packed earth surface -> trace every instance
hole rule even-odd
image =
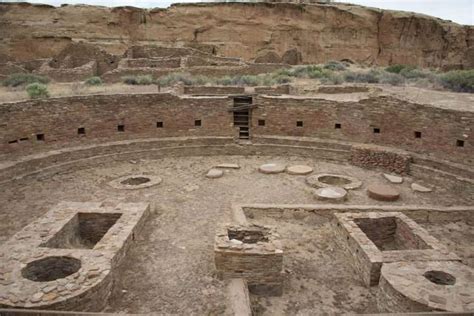
[[[224,282],[216,276],[213,249],[216,226],[231,221],[231,205],[236,204],[266,203],[271,204],[318,204],[305,180],[306,176],[291,175],[286,173],[264,174],[257,171],[261,164],[308,165],[314,169],[312,174],[333,173],[355,177],[363,182],[362,188],[349,191],[346,204],[361,205],[384,205],[388,203],[370,200],[365,189],[371,184],[388,184],[382,173],[347,165],[293,156],[211,156],[207,157],[179,157],[150,160],[139,159],[91,166],[84,169],[70,169],[47,175],[33,175],[1,186],[0,200],[4,202],[0,208],[0,243],[4,242],[30,222],[40,217],[51,207],[61,201],[102,202],[106,205],[115,205],[121,202],[147,202],[151,204],[152,214],[141,233],[135,237],[135,241],[119,271],[106,312],[215,315],[229,313],[225,297]],[[254,312],[261,315],[292,314],[308,314],[315,310],[326,313],[364,313],[377,312],[373,289],[368,289],[358,278],[342,252],[334,242],[332,227],[329,219],[310,212],[296,212],[282,219],[262,215],[249,218],[250,222],[274,226],[280,236],[285,251],[283,293],[280,297],[251,296]],[[434,193],[415,193],[409,185],[419,179],[404,176],[404,183],[394,185],[401,193],[401,198],[389,205],[433,205],[437,206],[470,205],[474,203],[474,188],[446,179],[437,179],[427,184],[434,188]],[[421,224],[424,228],[455,252],[465,264],[474,267],[474,235],[470,226],[461,221],[443,224]],[[113,189],[108,182],[127,175],[159,176],[163,182],[152,187],[134,190]],[[237,163],[241,169],[224,169],[223,177],[211,180],[205,176],[209,169],[221,163]]]

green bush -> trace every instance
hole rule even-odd
[[[344,78],[342,75],[333,73],[331,73],[325,77],[321,79],[321,83],[325,84],[338,85],[343,83],[344,82]]]
[[[344,80],[348,82],[359,83],[378,83],[379,81],[379,75],[380,75],[379,71],[375,70],[371,70],[368,72],[358,72],[350,71],[345,73],[344,76]]]
[[[454,91],[459,92],[465,92],[474,93],[474,70],[458,70],[454,71],[450,71],[439,76],[440,81],[444,88]]]
[[[91,77],[85,80],[85,84],[91,86],[98,86],[103,84],[103,82],[101,78],[97,76],[93,76],[95,77]]]
[[[16,87],[22,85],[27,85],[33,83],[38,83],[47,84],[50,80],[46,77],[33,74],[25,73],[19,73],[15,74],[9,75],[7,79],[3,80],[2,84],[5,86]]]
[[[141,75],[139,76],[128,76],[122,77],[123,83],[130,85],[148,85],[153,84],[153,77],[150,75]]]
[[[279,76],[275,76],[274,79],[278,84],[283,84],[291,82],[291,78],[287,75],[277,75]]]
[[[26,88],[26,90],[30,98],[33,99],[47,98],[49,97],[49,93],[46,85],[39,83],[30,83]]]
[[[228,86],[232,85],[233,83],[233,78],[229,76],[224,76],[226,77],[223,77],[216,79],[215,83],[219,85]]]
[[[324,69],[330,70],[333,71],[342,71],[346,70],[347,67],[346,66],[344,63],[337,61],[330,61],[324,65]]]
[[[401,74],[399,73],[403,70],[410,69],[414,69],[415,67],[407,65],[399,64],[395,64],[397,65],[392,65],[385,68],[385,71],[392,73]]]
[[[180,82],[184,83],[186,85],[193,85],[194,83],[194,78],[190,75],[192,74],[179,72],[177,73],[172,73],[159,78],[158,81],[161,86],[170,86]]]
[[[384,71],[379,74],[379,82],[383,84],[388,84],[392,85],[397,86],[401,85],[405,83],[405,79],[402,75],[394,73],[392,73]]]

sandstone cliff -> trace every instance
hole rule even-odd
[[[15,4],[0,4],[0,58],[4,60],[25,60],[51,57],[72,41],[82,41],[98,45],[113,54],[121,54],[132,44],[152,44],[177,47],[192,47],[223,56],[238,57],[251,61],[268,56],[283,57],[286,52],[296,49],[303,63],[319,63],[331,60],[350,59],[357,62],[384,65],[397,63],[410,64],[426,67],[459,68],[474,68],[474,27],[461,25],[427,16],[403,12],[390,11],[345,4],[321,4],[317,5],[252,3],[179,4],[166,9],[154,9],[150,10],[127,7],[112,8],[78,5],[57,8],[45,5]]]

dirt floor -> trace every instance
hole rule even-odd
[[[124,261],[106,311],[113,312],[212,315],[227,313],[224,293],[224,283],[216,278],[213,257],[214,234],[218,224],[230,221],[232,203],[253,203],[312,204],[319,203],[313,197],[304,177],[285,174],[265,175],[257,172],[257,167],[263,163],[280,162],[288,164],[309,164],[318,172],[343,174],[357,177],[364,182],[363,188],[349,192],[348,204],[361,204],[474,205],[474,187],[447,181],[433,183],[436,192],[427,194],[413,193],[410,188],[411,178],[406,178],[404,183],[398,186],[402,193],[402,200],[393,203],[375,202],[366,197],[365,188],[372,183],[386,183],[380,173],[355,167],[297,157],[216,156],[212,157],[188,157],[153,160],[135,160],[99,165],[86,169],[60,172],[52,176],[45,177],[38,175],[0,187],[0,244],[23,227],[43,214],[60,201],[100,201],[112,205],[122,202],[148,201],[152,204],[153,214]],[[309,214],[299,214],[294,219],[282,222],[269,217],[255,218],[265,224],[275,225],[282,237],[287,255],[284,262],[285,276],[283,297],[252,297],[256,314],[271,315],[304,315],[316,310],[329,313],[360,312],[376,312],[373,291],[366,289],[347,263],[343,255],[333,243],[332,230],[327,219]],[[451,223],[444,225],[427,226],[428,230],[447,244],[472,267],[474,236],[472,228],[463,223]],[[164,180],[160,185],[140,190],[116,190],[106,183],[123,175],[144,174],[158,175]],[[239,163],[243,168],[227,171],[221,179],[208,179],[203,176],[212,166],[223,162]]]

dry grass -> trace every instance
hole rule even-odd
[[[62,97],[82,95],[103,94],[128,94],[153,93],[158,91],[156,85],[140,86],[133,86],[120,83],[112,84],[106,84],[99,86],[89,86],[82,83],[52,83],[48,85],[48,90],[51,98],[58,97]],[[24,87],[17,87],[13,88],[0,86],[0,103],[21,101],[30,99]],[[165,89],[161,88],[163,92]]]

